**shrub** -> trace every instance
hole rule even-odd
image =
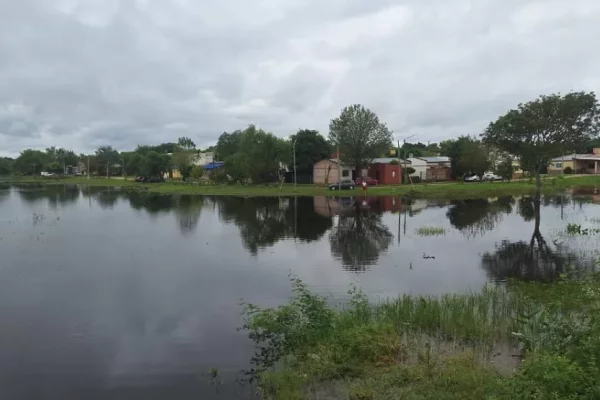
[[[407,167],[406,170],[405,168],[406,174],[410,175],[416,172],[416,170],[415,169],[411,167]]]
[[[573,169],[570,167],[566,167],[564,170],[564,174],[573,174]]]

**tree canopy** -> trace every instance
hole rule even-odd
[[[519,104],[517,108],[510,111],[490,124],[482,136],[485,142],[512,155],[519,157],[523,168],[531,172],[537,178],[538,190],[541,184],[539,177],[541,171],[547,166],[551,159],[577,150],[597,137],[600,120],[600,108],[594,92],[573,92],[565,95],[558,94],[544,95],[530,102]]]
[[[443,154],[451,158],[452,177],[459,178],[470,173],[481,175],[487,171],[491,166],[488,155],[488,152],[484,145],[477,139],[469,136],[460,136],[459,138],[444,141],[440,143],[440,148]]]
[[[392,133],[385,124],[381,122],[375,113],[361,105],[356,104],[347,107],[343,109],[339,117],[331,120],[329,127],[329,139],[332,144],[339,144],[340,148],[340,159],[346,164],[353,166],[357,172],[368,166],[373,159],[379,157],[389,151],[392,144]]]
[[[224,132],[219,138],[215,148],[217,154],[216,155],[219,160],[225,160],[231,156],[237,153],[239,148],[242,135],[242,131],[237,130],[231,133]]]
[[[332,152],[330,143],[316,130],[303,129],[298,131],[297,133],[290,138],[291,142],[295,142],[296,162],[296,167],[299,172],[312,172],[313,164],[319,161],[330,157]]]
[[[250,125],[247,129],[240,133],[240,141],[238,150],[225,160],[225,170],[233,179],[243,182],[249,180],[255,183],[267,182],[277,180],[282,163],[289,165],[291,161],[291,154],[290,143],[260,129],[257,129],[254,125]]]

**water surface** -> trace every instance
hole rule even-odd
[[[374,300],[405,293],[424,294],[478,290],[487,282],[516,278],[551,280],[561,272],[594,268],[599,236],[569,236],[564,233],[567,223],[600,228],[600,200],[594,192],[543,197],[538,216],[532,197],[506,197],[484,200],[456,201],[410,200],[390,197],[374,198],[262,198],[148,195],[111,188],[60,186],[42,188],[1,186],[0,197],[0,399],[223,399],[252,398],[252,388],[235,383],[252,356],[252,345],[238,328],[241,324],[239,301],[244,300],[271,307],[288,301],[290,293],[289,273],[299,276],[314,290],[343,302],[350,284],[357,283]],[[420,236],[414,232],[423,225],[445,228],[444,236]],[[219,369],[223,383],[218,394],[207,373],[213,366]]]

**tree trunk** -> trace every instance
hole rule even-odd
[[[536,169],[535,172],[536,184],[536,188],[535,197],[538,202],[540,201],[541,193],[541,178],[540,174],[539,169]]]

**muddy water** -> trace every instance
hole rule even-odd
[[[241,325],[239,300],[277,306],[290,296],[289,273],[297,275],[319,293],[330,295],[333,301],[343,301],[350,284],[358,283],[373,300],[391,297],[401,293],[430,294],[476,290],[487,282],[511,278],[551,280],[559,273],[593,268],[597,255],[598,235],[566,235],[567,223],[600,228],[600,205],[594,192],[543,197],[539,214],[531,197],[506,197],[484,200],[460,201],[409,200],[398,198],[260,198],[177,196],[151,196],[114,189],[69,186],[41,188],[2,186],[0,190],[0,398],[29,400],[48,399],[252,399],[252,387],[237,383],[252,354],[252,345],[237,328]],[[210,383],[209,369],[218,367],[221,385]],[[419,228],[435,227],[440,235],[418,235]]]

